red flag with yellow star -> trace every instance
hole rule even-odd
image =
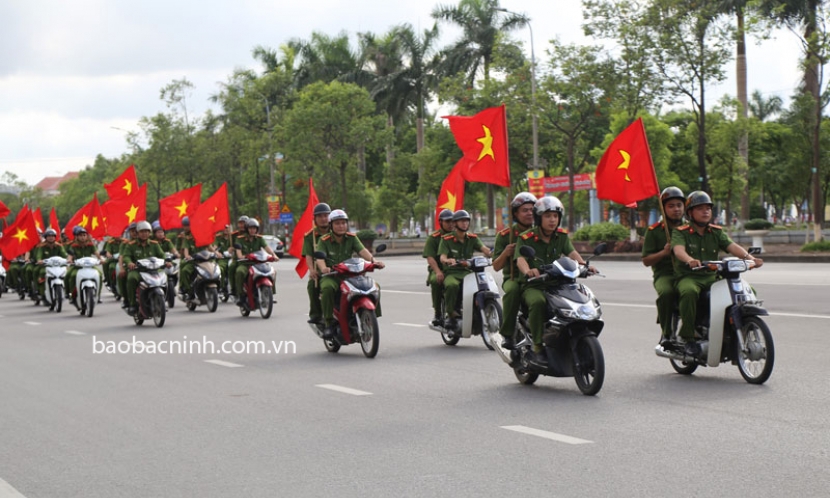
[[[60,234],[61,230],[55,208],[53,207],[50,212],[49,219],[49,227],[53,229]]]
[[[106,235],[117,237],[122,235],[124,231],[131,223],[146,220],[146,193],[147,189],[145,183],[135,190],[133,194],[129,196],[116,199],[112,199],[104,203],[101,207],[106,223]]]
[[[309,196],[305,210],[295,227],[292,233],[291,242],[288,252],[299,260],[295,268],[295,270],[301,279],[308,271],[308,266],[304,257],[302,257],[302,247],[304,243],[304,237],[308,232],[314,228],[314,218],[313,209],[319,202],[316,192],[313,186],[313,179],[309,178]]]
[[[442,184],[438,199],[436,206],[435,219],[435,226],[440,227],[438,216],[443,209],[449,209],[454,212],[463,208],[465,185],[465,181],[463,176],[466,166],[462,158],[456,165],[447,176]]]
[[[45,230],[45,228],[41,209],[39,206],[32,214],[34,219],[37,230],[41,232]]]
[[[139,187],[138,186],[137,178],[134,165],[130,165],[114,182],[108,184],[104,184],[104,186],[107,191],[108,195],[111,200],[118,199],[131,196],[136,193]]]
[[[609,200],[626,206],[652,196],[658,195],[659,189],[642,119],[638,118],[615,138],[604,153],[596,169],[595,180],[598,198]]]
[[[191,232],[193,236],[196,246],[201,246],[212,244],[215,238],[216,232],[224,230],[230,221],[227,192],[227,184],[223,183],[221,187],[208,199],[197,207],[190,219]]]
[[[69,240],[74,240],[74,236],[72,232],[75,226],[79,225],[85,228],[91,237],[101,240],[106,234],[106,226],[102,210],[97,198],[97,193],[95,193],[92,200],[77,211],[69,221],[64,229],[64,233]]]
[[[449,125],[459,147],[464,155],[463,163],[464,167],[463,176],[466,181],[488,183],[506,187],[510,187],[510,176],[505,105],[497,107],[488,108],[473,116],[443,116],[449,120]]]
[[[0,237],[0,253],[2,253],[4,265],[35,247],[40,241],[33,214],[28,208],[25,212],[21,211],[22,217],[19,213],[14,222],[4,230],[2,239]]]
[[[199,205],[201,196],[201,183],[190,188],[182,190],[160,200],[159,205],[160,209],[159,222],[164,229],[168,230],[182,227],[182,218],[186,216],[191,217]]]
[[[10,214],[11,214],[11,210],[0,200],[0,218],[4,219],[5,218]]]

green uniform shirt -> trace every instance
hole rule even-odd
[[[335,236],[331,233],[326,234],[321,237],[318,246],[318,250],[326,253],[326,266],[330,268],[334,265],[342,262],[352,257],[354,253],[359,253],[365,248],[354,233],[348,232],[342,238],[340,242],[337,241]]]
[[[160,240],[154,238],[155,241],[158,242],[163,252],[172,252],[174,248],[174,246],[173,242],[169,239],[165,237],[164,239]]]
[[[438,252],[442,238],[449,233],[439,229],[429,235],[424,246],[423,257],[424,259],[431,257],[435,259],[440,265],[440,261]],[[428,266],[428,272],[432,273],[432,267]]]
[[[187,247],[192,251],[195,246],[193,238],[192,233],[183,233],[178,234],[176,241],[176,248],[183,254],[184,249]]]
[[[215,246],[218,251],[223,253],[229,249],[230,244],[227,232],[221,232],[216,235],[214,241]]]
[[[642,252],[642,256],[645,257],[659,252],[663,250],[667,242],[667,237],[664,222],[661,221],[650,226],[645,235]],[[670,256],[661,260],[651,267],[654,279],[665,276],[670,276],[674,275],[674,270],[672,262],[674,258]]]
[[[124,266],[139,260],[151,257],[164,258],[164,254],[158,242],[149,239],[143,243],[139,240],[136,240],[127,245],[125,249],[122,253]]]
[[[520,225],[517,223],[510,228],[506,228],[498,233],[495,242],[493,254],[493,260],[497,259],[511,242],[511,229],[512,231],[512,243],[517,243],[520,236],[523,232]],[[514,257],[504,266],[502,271],[504,280],[509,280],[511,277],[511,267],[514,280],[520,276]]]
[[[306,233],[303,238],[303,243],[301,256],[304,257],[309,256],[313,256],[316,246],[318,251],[320,248],[319,241],[325,234],[321,233],[318,227],[316,227]]]
[[[530,269],[537,268],[542,265],[551,263],[563,256],[568,256],[574,249],[566,230],[559,228],[551,237],[547,244],[541,237],[541,228],[537,227],[523,233],[517,242],[514,254],[514,261],[521,257],[520,249],[525,246],[532,247],[535,251],[535,258],[525,258]],[[522,275],[520,280],[526,280],[526,276]]]
[[[732,241],[720,226],[711,224],[706,227],[702,236],[697,233],[694,228],[687,224],[677,228],[672,231],[671,247],[683,246],[689,256],[700,261],[717,260],[719,251],[725,251]],[[679,276],[685,276],[693,273],[692,269],[687,265],[674,258],[674,271]]]
[[[258,233],[252,237],[249,235],[239,237],[234,241],[241,246],[240,250],[243,256],[245,256],[258,250],[258,249],[267,247],[266,241]]]
[[[472,258],[475,251],[480,251],[484,246],[483,242],[478,238],[476,234],[468,232],[464,241],[460,241],[456,236],[455,231],[442,237],[438,252],[439,256],[442,255],[458,260]],[[444,265],[444,271],[467,271],[467,268],[453,267]]]
[[[45,242],[41,242],[36,248],[36,255],[34,259],[37,261],[46,259],[53,256],[60,256],[66,259],[67,255],[65,248],[59,243],[57,242],[51,245]]]
[[[119,257],[124,254],[129,246],[130,245],[135,242],[134,240],[124,239],[122,239],[122,243],[118,246],[118,250],[116,251],[119,255]]]
[[[120,247],[123,241],[120,237],[113,237],[104,244],[103,250],[109,255],[115,254],[119,252]]]
[[[69,251],[72,253],[74,260],[84,257],[93,256],[97,256],[98,252],[96,246],[91,242],[87,244],[82,245],[77,242],[73,242],[69,247]]]

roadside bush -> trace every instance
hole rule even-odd
[[[609,242],[625,240],[629,238],[629,230],[625,227],[616,223],[606,222],[585,226],[581,228],[574,233],[574,239],[581,241],[599,242],[604,241]]]
[[[773,227],[773,223],[761,218],[755,218],[747,221],[744,225],[744,230],[768,230]]]
[[[800,250],[802,252],[830,252],[830,241],[820,241],[818,242],[813,242],[803,245]]]

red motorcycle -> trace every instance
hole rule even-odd
[[[376,312],[380,302],[380,286],[370,277],[364,275],[368,272],[373,272],[377,267],[373,263],[358,257],[348,259],[333,266],[331,272],[321,275],[322,278],[337,276],[343,277],[340,287],[340,300],[335,300],[334,315],[336,324],[334,337],[330,339],[323,339],[327,351],[334,353],[338,352],[341,346],[359,342],[365,356],[371,359],[377,355],[379,344],[379,329]],[[321,323],[310,323],[311,329],[322,339],[326,326]],[[318,259],[326,259],[325,253],[316,252],[314,256]],[[378,254],[386,248],[382,243],[376,250]]]
[[[243,284],[242,293],[242,302],[239,307],[242,316],[247,317],[253,310],[259,310],[263,319],[270,318],[273,307],[273,293],[275,285],[276,270],[269,264],[277,259],[261,249],[247,255],[244,259],[240,260],[239,264],[248,266],[247,276]]]

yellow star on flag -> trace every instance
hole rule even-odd
[[[126,190],[128,196],[131,194],[132,190],[132,184],[129,180],[125,179],[125,183],[122,187],[122,189]]]
[[[22,244],[23,240],[28,240],[29,238],[27,235],[27,230],[25,229],[17,228],[17,232],[11,237],[17,239],[19,245]]]
[[[178,206],[174,207],[179,211],[179,214],[180,218],[186,216],[187,208],[189,207],[185,200],[182,200],[182,204]]]
[[[453,211],[457,210],[456,209],[456,202],[457,196],[455,195],[451,192],[447,192],[447,198],[448,198],[447,202],[440,206],[439,207],[443,209],[449,209]]]
[[[93,216],[92,221],[92,230],[95,230],[99,225],[99,221],[97,216]]]
[[[85,228],[86,228],[89,222],[89,219],[86,214],[84,214],[82,215],[82,219],[79,224],[79,225]]]
[[[620,148],[619,152],[623,159],[623,161],[617,168],[618,170],[621,169],[625,170],[625,178],[624,176],[625,181],[632,182],[628,174],[628,170],[630,163],[630,154]]]
[[[208,220],[215,223],[216,220],[215,219],[216,213],[218,212],[218,208],[216,207],[214,207],[214,212],[213,216],[209,217]]]
[[[35,220],[36,228],[36,229],[42,231],[43,229],[40,223],[36,221]]]
[[[494,152],[492,148],[493,137],[492,137],[490,129],[486,126],[482,125],[483,130],[485,135],[476,141],[482,144],[482,149],[478,158],[479,162],[484,156],[490,156],[495,162]]]
[[[138,207],[134,205],[131,205],[131,207],[125,214],[128,218],[129,223],[133,222],[137,215]]]

